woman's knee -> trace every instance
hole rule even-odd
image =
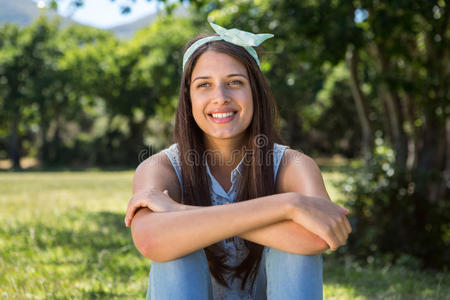
[[[165,262],[151,262],[149,283],[147,295],[147,299],[195,299],[210,299],[211,287],[211,282],[209,269],[207,259],[203,248],[185,256]]]
[[[150,274],[158,272],[159,273],[164,274],[164,277],[169,276],[169,278],[184,277],[192,278],[194,276],[204,276],[209,275],[209,271],[207,259],[203,249],[201,249],[196,251],[182,257],[165,262],[151,262],[151,269]]]
[[[267,289],[268,299],[322,299],[322,288],[323,284],[322,275],[322,264],[323,260],[321,254],[315,255],[303,255],[290,253],[271,248],[266,252],[266,268],[268,289]]]
[[[307,267],[308,268],[318,268],[322,269],[322,263],[323,261],[322,254],[312,255],[305,255],[290,253],[279,250],[273,248],[269,248],[266,254],[267,258],[266,259],[283,267],[284,268],[290,268],[291,266],[296,268],[300,267],[303,268]]]

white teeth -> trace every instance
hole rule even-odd
[[[236,112],[230,112],[226,113],[219,113],[213,114],[211,115],[215,118],[225,118],[233,115]]]

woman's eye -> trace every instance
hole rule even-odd
[[[233,85],[242,85],[242,81],[238,80],[233,80],[235,81],[231,81],[230,84]]]
[[[205,87],[209,85],[209,83],[202,83],[197,86],[198,88]]]

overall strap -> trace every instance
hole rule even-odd
[[[175,171],[179,181],[182,194],[183,194],[183,186],[181,172],[181,165],[179,155],[178,144],[172,144],[169,148],[162,150],[169,159]],[[274,175],[274,181],[276,181],[276,178],[280,163],[281,163],[282,157],[285,151],[289,146],[274,143],[273,151],[274,151],[273,157]]]
[[[276,182],[276,178],[280,163],[285,150],[289,148],[289,146],[277,144],[278,143],[274,143],[273,149],[274,153],[273,156],[274,174],[274,182]]]
[[[168,148],[161,151],[169,158],[169,159],[175,171],[178,178],[180,185],[181,193],[183,196],[183,187],[181,171],[181,163],[180,163],[178,146],[177,144],[173,144]]]

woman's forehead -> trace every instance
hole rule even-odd
[[[208,76],[208,77],[224,75],[225,76],[235,73],[239,73],[247,75],[246,67],[238,60],[231,56],[227,54],[213,51],[207,51],[199,57],[195,66],[192,73],[191,78],[199,76]]]

